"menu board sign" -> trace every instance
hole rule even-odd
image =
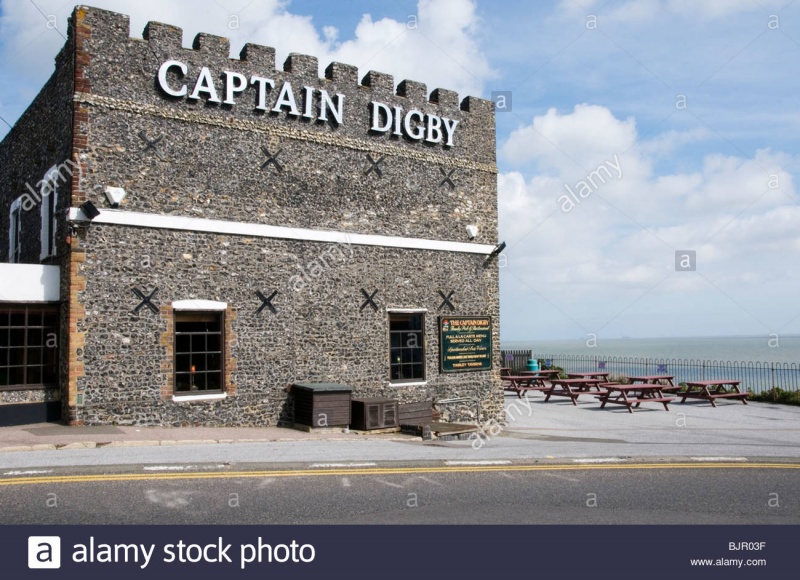
[[[491,317],[445,316],[439,318],[440,338],[440,364],[442,372],[462,372],[486,370],[492,369],[492,324]]]

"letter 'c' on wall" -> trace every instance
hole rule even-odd
[[[170,87],[167,80],[167,74],[170,68],[177,67],[180,71],[182,76],[187,75],[187,65],[181,62],[174,60],[168,60],[161,65],[158,72],[158,81],[161,88],[164,92],[171,96],[178,97],[186,96],[187,92],[187,88],[185,84],[179,89],[175,90]]]

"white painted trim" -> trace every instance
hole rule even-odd
[[[387,307],[387,313],[427,313],[429,309],[425,308],[395,308]]]
[[[190,395],[184,395],[174,394],[172,398],[173,402],[187,402],[200,401],[221,400],[227,398],[227,393],[222,393],[220,394]]]
[[[190,299],[186,300],[181,300],[172,302],[172,309],[178,311],[183,311],[187,310],[192,311],[223,311],[227,309],[227,303],[223,302],[207,300],[197,300]]]
[[[390,381],[389,384],[390,387],[400,387],[415,386],[413,387],[422,386],[427,386],[428,381],[415,382],[394,382]]]
[[[0,263],[0,302],[34,302],[39,303],[58,302],[60,298],[60,271],[59,266],[35,264]]]
[[[495,245],[391,236],[351,233],[326,230],[318,230],[190,217],[133,212],[103,208],[91,223],[109,224],[128,226],[235,235],[320,242],[426,250],[430,250],[489,255],[495,249]],[[69,219],[73,221],[90,221],[80,209],[72,207],[69,213]]]

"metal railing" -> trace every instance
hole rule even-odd
[[[764,392],[776,387],[788,391],[800,391],[800,364],[794,363],[681,359],[625,357],[614,357],[594,355],[547,355],[537,355],[537,359],[546,368],[554,366],[562,368],[567,372],[596,371],[605,371],[616,377],[625,376],[665,374],[674,376],[675,384],[688,381],[727,379],[741,381],[740,388],[757,393]],[[501,351],[504,365],[512,368],[514,373],[524,370],[531,355],[529,351]],[[512,356],[507,360],[507,354]]]

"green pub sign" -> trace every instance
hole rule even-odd
[[[491,317],[449,316],[439,318],[440,342],[440,363],[442,372],[460,372],[490,370],[492,363],[492,324]]]

